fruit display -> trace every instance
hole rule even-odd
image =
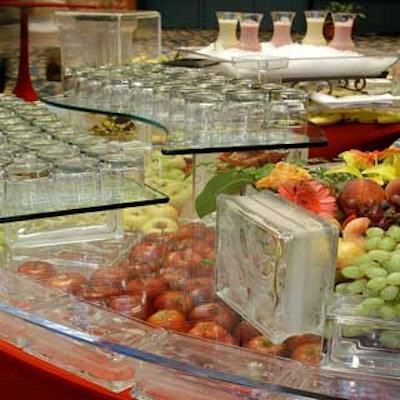
[[[217,297],[215,290],[215,246],[216,234],[215,229],[199,221],[182,224],[176,231],[153,232],[143,235],[143,239],[137,242],[124,259],[113,265],[101,265],[95,268],[80,266],[80,272],[71,269],[68,273],[60,266],[45,260],[27,260],[13,267],[15,271],[36,281],[47,287],[64,291],[96,305],[121,314],[129,318],[142,321],[154,328],[162,328],[187,335],[238,346],[263,354],[269,354],[282,357],[291,357],[298,345],[308,343],[316,343],[315,335],[307,335],[282,343],[274,344]],[[304,361],[308,363],[318,363],[319,357]],[[321,348],[321,338],[318,342]]]

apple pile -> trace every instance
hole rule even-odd
[[[126,259],[115,266],[101,266],[94,270],[89,276],[74,272],[60,272],[55,265],[43,260],[32,260],[23,262],[18,268],[19,272],[36,280],[47,286],[65,291],[81,298],[129,317],[140,319],[155,327],[163,328],[231,345],[237,345],[265,354],[301,358],[306,362],[319,358],[321,342],[312,335],[306,335],[301,339],[289,341],[279,344],[273,344],[250,324],[243,320],[231,309],[216,296],[214,287],[215,275],[215,229],[198,221],[182,225],[172,232],[150,232],[144,235],[142,241],[135,245]],[[305,354],[300,350],[293,352],[299,345],[312,344],[304,348]]]

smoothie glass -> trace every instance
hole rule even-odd
[[[237,30],[239,18],[239,13],[233,12],[221,11],[217,11],[216,14],[218,22],[218,27],[219,29],[216,44],[225,49],[230,48],[237,47],[239,42],[237,38]]]
[[[273,23],[273,34],[270,42],[277,47],[285,45],[288,45],[293,43],[291,36],[291,29],[292,23],[296,13],[293,11],[272,11],[271,15]]]
[[[323,33],[323,29],[326,17],[328,12],[325,10],[305,10],[304,13],[306,21],[306,34],[302,40],[302,44],[307,44],[311,45],[322,46],[326,45],[326,41]]]
[[[329,44],[329,46],[343,51],[350,50],[354,50],[355,44],[352,38],[352,32],[355,19],[358,15],[355,13],[332,13],[332,18],[334,22],[334,33],[332,41]]]
[[[263,17],[263,13],[240,13],[240,39],[239,48],[244,50],[255,51],[261,51],[261,46],[259,38],[259,34],[260,24]]]

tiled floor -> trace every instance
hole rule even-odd
[[[163,54],[173,56],[176,52],[176,48],[182,46],[204,46],[212,42],[216,39],[217,33],[215,30],[185,30],[171,29],[162,31],[162,44]],[[34,86],[39,90],[45,89],[51,92],[56,92],[60,90],[60,84],[57,82],[49,82],[46,78],[46,69],[50,60],[59,61],[59,52],[57,48],[48,47],[43,43],[32,51],[30,55],[31,67],[31,73]],[[400,36],[356,36],[355,41],[358,50],[365,52],[370,51],[382,53],[400,53]],[[11,90],[17,74],[18,66],[17,52],[9,52],[8,74],[7,90]],[[271,32],[261,30],[260,35],[261,41],[268,41],[271,36]],[[3,41],[7,40],[6,35],[0,35],[0,50]],[[302,36],[298,34],[294,34],[293,39],[298,42]],[[54,43],[54,39],[49,42]]]

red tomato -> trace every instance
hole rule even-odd
[[[264,336],[260,335],[253,338],[249,341],[246,343],[244,347],[255,351],[261,353],[269,355],[275,355],[277,356],[282,355],[283,349],[284,351],[284,346],[280,344],[274,344]]]
[[[18,267],[18,271],[23,274],[28,276],[36,280],[44,280],[49,278],[56,273],[56,271],[53,265],[47,262],[43,261],[26,261]]]
[[[169,329],[174,331],[183,332],[187,332],[190,326],[184,315],[180,311],[176,310],[160,310],[150,316],[147,320],[151,325],[161,328]]]
[[[236,345],[237,343],[236,339],[223,327],[219,324],[215,322],[211,321],[202,321],[196,323],[193,327],[188,333],[193,336],[202,337],[202,338],[216,341],[221,342],[232,345]]]
[[[111,296],[115,296],[120,294],[124,291],[120,288],[115,287],[105,284],[93,285],[89,284],[84,286],[83,291],[82,289],[81,297],[89,301],[97,301],[104,300]]]
[[[305,343],[296,347],[291,354],[291,358],[306,364],[313,365],[318,365],[320,361],[321,355],[321,343]]]
[[[232,332],[235,327],[239,321],[238,316],[227,306],[220,302],[216,301],[198,305],[188,314],[188,319],[194,321],[211,321],[216,322],[222,326],[229,331]]]
[[[186,314],[191,311],[194,305],[193,302],[189,296],[180,291],[174,290],[169,290],[171,291],[166,291],[158,295],[154,300],[153,305],[156,310],[169,309],[174,309],[179,311],[184,314]]]
[[[129,316],[143,320],[146,320],[152,312],[151,307],[149,300],[145,294],[141,295],[124,295],[112,297],[108,299],[107,304],[111,309]]]

